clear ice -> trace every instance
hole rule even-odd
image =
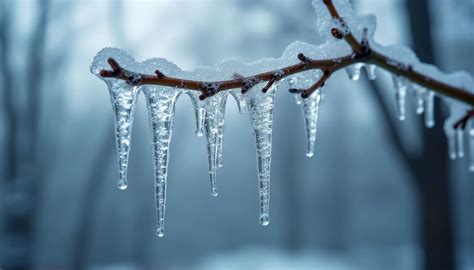
[[[256,141],[258,184],[260,206],[260,224],[269,225],[270,174],[271,170],[272,125],[276,83],[265,95],[261,90],[263,86],[252,75],[273,70],[278,74],[282,72],[282,68],[299,63],[296,54],[301,53],[312,59],[325,59],[341,57],[353,53],[351,48],[346,43],[331,36],[329,29],[336,27],[344,32],[348,26],[357,40],[361,40],[364,34],[373,49],[396,61],[387,61],[386,65],[391,65],[400,70],[410,68],[419,72],[474,93],[472,76],[465,73],[444,74],[433,66],[421,63],[409,48],[402,46],[382,46],[372,39],[376,25],[375,16],[354,16],[349,0],[333,0],[336,7],[345,20],[347,25],[332,19],[322,0],[313,0],[319,31],[326,41],[318,46],[302,42],[294,42],[287,47],[280,58],[268,58],[249,63],[232,60],[224,61],[213,68],[202,67],[190,72],[183,71],[174,64],[162,58],[155,58],[139,63],[120,49],[106,48],[100,51],[94,59],[90,71],[107,83],[115,118],[115,138],[117,147],[119,171],[118,188],[127,189],[127,170],[135,105],[140,92],[144,92],[146,97],[152,141],[157,219],[157,235],[161,237],[164,233],[167,171],[169,152],[174,116],[174,104],[181,93],[186,93],[191,99],[195,111],[197,136],[205,136],[207,147],[211,194],[217,197],[216,178],[216,170],[223,165],[222,156],[226,102],[229,94],[236,100],[240,114],[248,111]],[[242,94],[240,89],[219,92],[203,101],[199,100],[200,91],[186,90],[168,87],[145,85],[137,87],[129,85],[122,80],[100,77],[100,70],[112,70],[107,62],[108,58],[114,58],[121,67],[130,71],[133,78],[140,79],[140,73],[154,74],[157,69],[162,75],[208,82],[242,78],[245,89],[252,88],[248,93]],[[468,131],[456,130],[452,126],[473,106],[439,95],[437,96],[448,104],[450,115],[443,124],[448,143],[450,158],[467,156],[465,147],[469,146],[469,169],[474,172],[474,118],[469,121]],[[434,127],[434,92],[414,83],[409,84],[407,79],[395,76],[396,97],[398,118],[404,121],[407,90],[408,86],[412,86],[417,115],[423,113],[426,127]],[[306,155],[311,157],[314,153],[319,109],[324,99],[324,88],[320,88],[307,99],[302,99],[299,95],[295,95],[295,102],[301,106],[306,128],[307,146]],[[291,88],[304,89],[312,85],[323,74],[319,69],[294,74],[288,81]],[[371,81],[376,78],[374,64],[356,63],[346,68],[349,77],[353,80],[359,80],[362,67]],[[218,89],[217,83],[208,83],[207,87]]]
[[[311,158],[314,154],[314,151],[316,138],[318,118],[319,111],[321,99],[321,89],[317,89],[311,96],[307,98],[302,100],[302,109],[303,115],[305,122],[307,141],[307,147],[306,156]]]
[[[219,168],[223,167],[223,147],[225,116],[225,109],[227,101],[227,98],[228,92],[225,92],[221,94],[222,97],[220,101],[219,107],[217,127],[216,146],[216,166]]]
[[[204,117],[205,115],[204,102],[200,100],[199,99],[200,92],[196,91],[192,91],[190,90],[185,92],[190,98],[193,105],[195,111],[196,125],[196,130],[195,132],[196,136],[201,137],[204,135]]]
[[[109,80],[107,83],[109,87],[109,91],[115,117],[115,130],[116,144],[118,156],[119,176],[117,187],[122,190],[126,189],[128,186],[127,175],[128,163],[131,140],[131,136],[133,121],[133,116],[139,91],[137,87],[133,87],[126,84],[122,81],[115,81]]]
[[[221,134],[223,132],[224,118],[221,114],[222,110],[222,102],[224,93],[220,92],[213,96],[206,99],[205,102],[205,113],[204,128],[206,136],[207,147],[208,153],[208,161],[211,191],[211,195],[215,197],[218,196],[217,188],[216,183],[216,173],[218,166],[217,162],[218,160],[218,150],[220,142],[218,138]]]
[[[155,188],[155,199],[157,215],[157,229],[156,234],[160,237],[164,236],[164,228],[166,199],[167,177],[167,172],[169,156],[169,148],[171,140],[174,117],[174,110],[176,98],[179,94],[179,90],[167,87],[161,87],[145,86],[143,92],[145,93],[149,118],[149,124],[152,137],[153,155],[154,180]]]
[[[266,226],[270,223],[269,214],[270,186],[271,158],[272,142],[272,127],[274,102],[276,86],[273,86],[266,94],[261,93],[260,89],[252,89],[247,101],[247,105],[256,141],[257,165],[258,180],[260,207],[260,214],[259,221],[261,225]],[[259,88],[258,84],[255,88]]]

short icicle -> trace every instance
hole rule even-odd
[[[376,66],[373,64],[367,64],[366,66],[365,64],[365,69],[367,76],[369,80],[376,80]]]
[[[302,100],[302,111],[305,122],[307,141],[307,148],[306,157],[312,157],[314,153],[314,149],[315,145],[317,129],[318,117],[321,99],[321,93],[322,87],[314,93],[309,97]]]
[[[218,139],[217,139],[219,132],[220,113],[221,109],[222,92],[205,99],[205,113],[204,128],[206,136],[206,140],[208,153],[208,162],[210,179],[211,195],[215,197],[219,195],[218,194],[216,184],[217,158]]]
[[[415,108],[416,114],[420,115],[424,113],[424,105],[425,95],[427,95],[426,90],[427,89],[417,84],[411,84],[412,91],[415,102]]]
[[[271,156],[272,144],[272,127],[273,115],[274,101],[276,86],[274,86],[266,93],[261,93],[260,89],[255,89],[249,93],[247,104],[248,109],[256,141],[257,167],[259,191],[260,209],[260,214],[259,221],[261,225],[266,226],[270,223],[269,212],[270,188]]]
[[[160,237],[164,237],[164,228],[165,216],[168,163],[169,157],[169,148],[172,136],[172,129],[173,127],[175,102],[180,90],[164,87],[145,87],[144,91],[146,98],[149,118],[149,122],[152,140],[153,152],[153,159],[155,194],[157,217],[157,227],[156,234]]]
[[[404,121],[406,116],[405,110],[406,108],[406,98],[407,84],[407,80],[403,77],[398,76],[394,76],[393,78],[395,87],[396,89],[397,112],[397,116],[400,121]]]
[[[457,155],[456,146],[456,131],[453,127],[454,123],[456,122],[456,118],[457,116],[451,112],[451,115],[445,120],[444,125],[444,132],[446,136],[448,145],[448,154],[450,159],[452,160],[456,159]]]
[[[362,66],[363,68],[365,64],[363,63],[357,63],[355,64],[354,64],[345,68],[348,75],[351,80],[355,81],[359,80],[361,73]]]
[[[456,129],[456,137],[457,151],[457,155],[459,158],[463,158],[464,156],[464,130],[460,128]]]
[[[116,80],[106,80],[109,89],[110,97],[115,117],[115,128],[116,146],[118,155],[119,177],[117,184],[119,189],[124,190],[128,187],[127,174],[128,163],[131,140],[131,136],[133,121],[133,116],[139,91],[137,87],[130,86],[122,81]]]
[[[231,90],[230,93],[234,98],[237,104],[238,108],[240,114],[243,114],[245,111],[246,103],[245,99],[245,95],[241,93],[241,90],[239,89],[237,90]]]
[[[200,92],[196,91],[186,91],[186,93],[190,98],[192,102],[195,111],[196,125],[196,130],[195,132],[196,136],[201,137],[204,135],[204,117],[205,113],[204,104],[199,98]]]
[[[427,128],[431,128],[434,127],[435,123],[434,116],[434,92],[432,91],[427,91],[426,95],[425,93],[425,97],[424,106],[425,106],[424,111],[424,119],[425,125]]]
[[[474,172],[474,119],[471,119],[470,122],[469,133],[468,131],[469,137],[469,143],[470,153],[469,170],[472,172]]]

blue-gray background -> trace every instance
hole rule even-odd
[[[322,42],[316,31],[316,18],[309,0],[222,1],[113,1],[3,0],[1,6],[1,54],[0,123],[1,160],[0,209],[0,268],[11,269],[402,269],[426,269],[426,243],[453,243],[439,249],[453,254],[458,269],[472,269],[474,265],[474,175],[467,172],[467,161],[450,162],[446,158],[446,144],[439,121],[433,130],[426,131],[412,109],[404,124],[396,123],[392,85],[388,74],[378,71],[379,79],[375,85],[363,78],[357,82],[349,81],[343,72],[337,73],[327,85],[327,99],[321,110],[315,157],[305,158],[305,136],[301,113],[292,96],[283,91],[278,93],[274,118],[271,212],[271,225],[265,228],[258,224],[258,204],[254,142],[248,116],[238,114],[235,102],[228,102],[224,148],[224,167],[218,171],[219,198],[211,198],[209,190],[205,141],[194,136],[194,115],[190,100],[183,97],[177,103],[169,170],[165,238],[156,238],[151,152],[145,104],[141,97],[137,105],[129,166],[129,188],[126,192],[116,189],[117,168],[111,107],[105,84],[89,73],[89,66],[96,52],[106,46],[122,48],[139,60],[154,57],[164,57],[186,70],[232,58],[250,61],[265,57],[278,57],[289,43],[298,40],[314,43]],[[376,40],[383,44],[405,44],[414,48],[424,61],[434,62],[444,71],[466,70],[473,74],[473,3],[468,0],[405,1],[401,0],[358,0],[353,2],[356,12],[377,14]],[[426,238],[424,222],[437,232]],[[433,264],[450,262],[450,256],[443,252],[440,261]],[[436,111],[439,119],[446,116],[442,107]],[[434,219],[422,221],[427,210]]]

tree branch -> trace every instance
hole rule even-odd
[[[335,71],[350,65],[360,62],[373,64],[393,74],[404,77],[414,82],[438,93],[464,102],[474,106],[474,95],[460,88],[452,86],[416,71],[411,66],[390,58],[372,49],[367,39],[365,28],[361,42],[355,38],[344,20],[338,13],[331,0],[323,0],[331,16],[339,22],[341,29],[335,28],[331,29],[332,35],[338,39],[344,39],[352,49],[353,53],[343,57],[320,60],[310,59],[300,53],[298,57],[301,63],[247,77],[237,75],[231,80],[209,82],[169,77],[157,70],[155,75],[150,75],[132,72],[123,68],[113,59],[109,57],[108,62],[113,71],[103,70],[99,74],[104,77],[121,79],[132,85],[141,85],[146,84],[167,86],[199,91],[203,94],[198,97],[202,100],[222,91],[240,88],[242,93],[246,92],[252,87],[261,82],[268,82],[262,91],[266,92],[273,84],[285,77],[308,70],[318,69],[323,71],[323,75],[309,89],[290,89],[290,93],[298,93],[305,99],[325,83]]]

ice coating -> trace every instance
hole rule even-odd
[[[174,110],[176,98],[179,94],[179,90],[167,87],[146,86],[143,91],[146,97],[153,151],[153,160],[156,210],[157,214],[157,227],[156,234],[160,237],[164,237],[164,231],[167,179],[167,172],[169,156],[169,148],[171,140],[174,117]]]
[[[272,128],[274,101],[276,88],[275,84],[265,95],[260,91],[261,85],[256,85],[249,95],[247,101],[248,113],[249,113],[256,141],[257,165],[258,180],[260,207],[260,214],[259,221],[261,225],[266,226],[270,223],[269,214],[270,186],[271,159],[272,141]]]
[[[408,81],[403,77],[397,76],[393,76],[394,85],[396,89],[396,94],[397,112],[397,116],[400,121],[404,121],[406,116],[405,110],[406,108],[406,94],[408,85]]]

